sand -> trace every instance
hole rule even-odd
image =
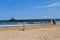
[[[60,25],[44,25],[42,26],[29,27],[25,27],[25,28],[24,32],[22,29],[21,31],[19,26],[19,28],[17,27],[14,28],[14,26],[11,30],[11,28],[7,28],[3,29],[5,28],[0,28],[0,40],[60,40]]]

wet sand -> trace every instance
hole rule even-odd
[[[24,32],[23,29],[22,31],[23,27],[16,27],[4,28],[0,28],[0,40],[60,40],[60,25],[43,25],[41,26],[35,26],[29,27],[25,27],[25,28]]]

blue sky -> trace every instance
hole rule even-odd
[[[18,19],[45,19],[56,18],[60,18],[60,0],[0,0],[0,20],[6,20],[12,18],[12,17]]]

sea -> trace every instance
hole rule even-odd
[[[38,21],[40,22],[37,21],[35,22],[0,22],[0,28],[4,28],[14,26],[33,26],[44,25],[48,25],[52,24],[48,21]],[[56,24],[60,24],[60,21],[56,21]]]

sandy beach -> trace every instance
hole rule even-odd
[[[22,31],[23,27],[16,27],[4,28],[0,28],[0,40],[60,40],[60,25],[41,25],[43,26],[38,26],[32,27],[34,26],[30,27],[25,27],[25,28],[24,32],[23,29]]]

